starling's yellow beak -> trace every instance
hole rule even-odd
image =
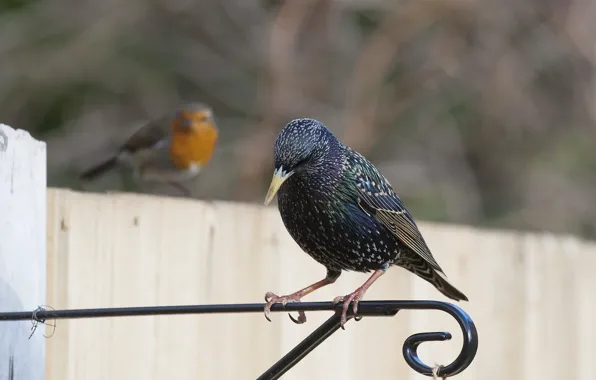
[[[265,200],[264,204],[267,205],[269,204],[276,194],[281,186],[294,172],[292,171],[286,173],[281,166],[279,168],[275,169],[271,183],[267,194]]]

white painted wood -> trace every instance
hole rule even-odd
[[[0,311],[14,311],[33,310],[45,303],[46,292],[46,144],[32,138],[28,132],[21,130],[15,130],[0,123]],[[30,339],[32,321],[8,322],[0,322],[0,379],[9,379],[11,371],[15,379],[40,380],[45,379],[45,348],[44,327],[40,326]]]

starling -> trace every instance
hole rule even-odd
[[[319,121],[307,118],[291,120],[278,135],[274,148],[275,170],[265,201],[266,206],[277,193],[279,211],[286,229],[299,246],[315,260],[326,267],[327,273],[324,279],[291,294],[282,297],[270,292],[265,294],[266,305],[264,310],[267,320],[272,304],[277,303],[300,302],[301,298],[322,287],[334,283],[344,271],[373,272],[369,279],[351,294],[334,298],[333,305],[342,302],[341,328],[346,323],[348,307],[352,304],[353,315],[357,316],[358,304],[369,287],[393,265],[401,266],[432,284],[444,295],[454,300],[468,300],[465,295],[449,283],[445,274],[432,255],[413,218],[387,180],[370,161],[357,152],[344,145]],[[302,311],[297,319],[291,318],[297,323],[304,323],[307,319]]]

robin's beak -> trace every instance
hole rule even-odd
[[[265,200],[264,205],[268,205],[274,197],[283,183],[294,173],[293,171],[287,172],[284,171],[282,166],[275,169],[271,183],[267,194]]]
[[[212,119],[200,119],[197,121],[193,121],[191,127],[194,131],[196,133],[201,133],[205,131],[212,130],[216,130],[217,128],[216,124],[215,123]]]
[[[198,112],[189,114],[185,114],[185,125],[195,133],[200,134],[206,131],[217,130],[217,126],[214,119],[212,113],[208,110]]]

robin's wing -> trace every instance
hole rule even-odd
[[[132,134],[124,144],[121,149],[130,153],[132,153],[154,147],[158,143],[166,139],[169,134],[169,130],[168,119],[164,117],[158,120],[148,123]]]
[[[404,244],[430,264],[432,268],[442,273],[444,272],[432,255],[413,218],[406,208],[402,201],[394,191],[389,183],[378,171],[372,164],[363,157],[356,153],[354,165],[355,168],[354,173],[359,196],[358,201],[360,207],[368,214],[375,218],[389,230]]]

